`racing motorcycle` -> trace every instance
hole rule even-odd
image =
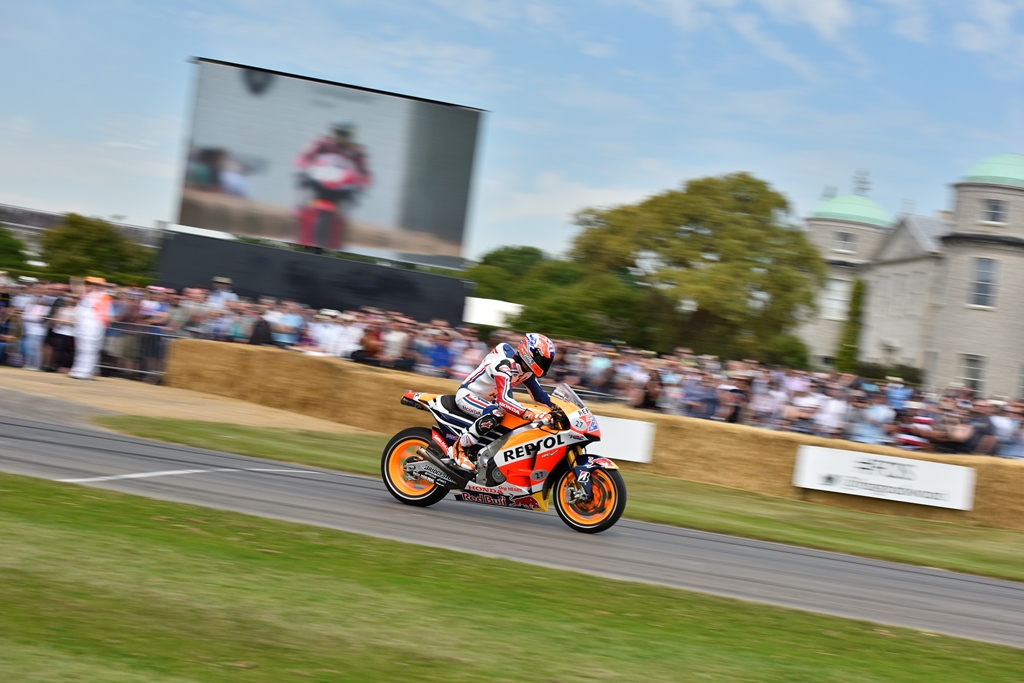
[[[401,400],[402,404],[432,413],[436,425],[432,428],[410,427],[396,434],[384,448],[381,465],[382,478],[389,492],[403,504],[426,507],[437,503],[455,489],[458,501],[547,512],[550,502],[564,523],[582,533],[597,533],[611,528],[623,514],[626,502],[626,487],[617,466],[611,459],[584,453],[587,446],[600,440],[600,430],[596,419],[569,386],[561,383],[550,396],[554,406],[545,420],[527,421],[506,413],[498,426],[479,440],[476,467],[471,473],[460,469],[448,456],[448,447],[459,437],[461,424],[476,419],[458,409],[454,395],[441,395],[406,391]]]
[[[356,167],[354,162],[340,154],[326,153],[317,155],[300,176],[300,185],[310,191],[310,198],[300,210],[298,243],[307,246],[335,250],[341,249],[346,236],[347,218],[345,214],[346,205],[354,199],[362,188],[365,178]]]

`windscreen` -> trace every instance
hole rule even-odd
[[[584,408],[585,404],[569,386],[565,383],[558,385],[551,395],[558,399],[571,404],[579,408]]]

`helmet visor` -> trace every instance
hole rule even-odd
[[[533,357],[533,363],[531,368],[536,377],[543,377],[551,367],[553,358],[549,357],[545,357],[539,354],[535,354]]]

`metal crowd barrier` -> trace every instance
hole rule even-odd
[[[114,322],[107,328],[101,353],[99,367],[103,376],[121,376],[131,378],[141,377],[157,384],[164,373],[164,363],[169,346],[174,340],[181,337],[167,327],[127,322]]]

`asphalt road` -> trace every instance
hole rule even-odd
[[[910,566],[678,528],[624,520],[605,534],[590,536],[571,531],[554,514],[492,508],[447,499],[427,510],[397,504],[376,479],[132,438],[83,427],[80,422],[90,410],[7,391],[0,399],[0,470],[118,490],[129,493],[276,518],[626,580],[652,583],[828,614],[926,630],[1024,648],[1024,584]]]

